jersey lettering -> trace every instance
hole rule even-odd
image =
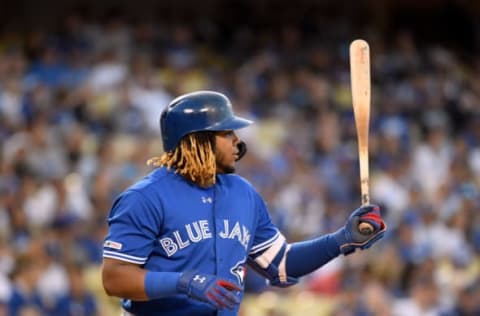
[[[183,249],[190,245],[190,241],[189,240],[183,241],[178,230],[177,230],[173,233],[175,238],[175,239],[180,249]]]
[[[243,246],[247,249],[250,239],[250,235],[249,231],[247,227],[242,225],[243,233],[243,237],[241,242]]]
[[[168,258],[169,257],[178,251],[178,247],[175,243],[171,238],[165,237],[167,238],[164,238],[160,239],[160,243],[167,254]]]
[[[235,239],[235,238],[243,245],[245,249],[247,249],[250,238],[250,234],[247,228],[243,225],[242,224],[243,231],[243,235],[242,232],[239,222],[236,222],[233,228],[230,231],[230,225],[229,220],[224,219],[224,231],[220,232],[219,236],[224,239]]]
[[[191,224],[192,225],[188,224],[187,223],[186,228],[189,239],[193,242],[200,242],[198,241],[202,240],[202,233],[199,226],[198,222],[195,222]],[[191,226],[193,226],[195,231],[195,236],[192,230]]]
[[[212,234],[210,232],[209,224],[207,220],[201,220],[200,219],[199,224],[201,228],[203,239],[210,238],[212,237]]]
[[[172,256],[179,250],[185,249],[193,243],[197,243],[205,239],[209,239],[213,237],[211,231],[209,222],[206,220],[200,220],[185,225],[185,231],[175,230],[173,233],[173,238],[169,237],[164,237],[159,240],[160,244],[166,253],[168,257]],[[224,226],[222,231],[218,233],[218,236],[223,239],[236,239],[246,250],[250,239],[250,233],[247,227],[236,221],[232,228],[228,219],[223,221]]]

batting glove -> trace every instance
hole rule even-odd
[[[181,293],[187,294],[188,296],[197,300],[209,303],[217,309],[222,309],[226,308],[231,309],[235,309],[240,302],[240,295],[241,289],[232,281],[221,279],[215,276],[194,271],[189,271],[182,274],[179,280],[177,287],[178,291]]]
[[[381,217],[379,206],[373,205],[366,205],[368,206],[363,206],[355,210],[350,216],[345,226],[333,234],[336,241],[340,248],[341,253],[348,255],[354,252],[357,248],[366,249],[372,246],[377,241],[383,237],[387,227]],[[359,224],[363,222],[369,223],[373,228],[373,232],[366,235],[359,230]]]

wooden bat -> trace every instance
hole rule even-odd
[[[357,136],[359,159],[360,174],[361,196],[361,202],[363,206],[369,204],[369,151],[368,147],[370,111],[371,92],[370,65],[370,52],[368,43],[360,38],[351,43],[350,48],[351,91],[352,93],[352,100]],[[359,229],[362,234],[368,235],[373,233],[374,229],[372,225],[362,221],[359,225]]]

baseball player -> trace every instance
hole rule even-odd
[[[386,229],[378,207],[373,205],[361,207],[352,212],[345,225],[335,232],[311,240],[290,244],[271,221],[265,201],[248,181],[235,174],[235,163],[246,153],[246,145],[235,135],[235,130],[248,126],[253,122],[234,115],[230,101],[225,95],[211,91],[199,91],[178,97],[161,113],[160,124],[165,154],[149,161],[156,169],[119,195],[114,202],[108,218],[109,230],[104,243],[103,284],[107,294],[121,298],[124,315],[148,316],[159,315],[236,315],[243,295],[244,276],[247,266],[261,273],[274,286],[285,287],[297,284],[298,278],[315,270],[339,255],[348,255],[359,249],[366,249],[382,237]],[[363,235],[357,228],[362,220],[374,226],[373,234]]]

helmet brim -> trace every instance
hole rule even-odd
[[[235,116],[221,122],[215,124],[204,130],[217,131],[235,130],[240,129],[246,127],[254,123],[253,122],[253,121],[243,118]]]

